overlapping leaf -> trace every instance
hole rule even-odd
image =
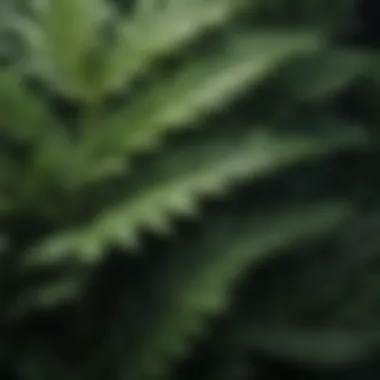
[[[16,70],[8,69],[4,69],[0,71],[0,122],[3,130],[5,129],[10,136],[16,140],[28,144],[39,144],[48,136],[55,134],[59,136],[63,134],[63,130],[57,121],[50,112],[43,100],[38,98],[26,85],[26,81],[23,75]]]
[[[146,70],[155,59],[177,49],[183,45],[200,37],[205,30],[215,27],[224,23],[247,2],[240,0],[214,0],[208,1],[190,0],[166,1],[150,0],[146,1],[138,1],[132,14],[116,26],[116,39],[113,44],[106,46],[104,55],[106,58],[103,71],[104,79],[101,90],[105,92],[116,90],[125,85],[138,74]]]
[[[70,253],[85,261],[97,261],[109,245],[120,244],[126,246],[135,246],[138,241],[140,228],[148,227],[155,231],[170,230],[170,221],[173,214],[190,215],[196,210],[199,197],[206,195],[216,195],[224,193],[235,183],[246,178],[259,179],[277,169],[343,149],[355,149],[366,144],[366,136],[360,128],[343,128],[344,133],[336,131],[318,134],[314,137],[300,134],[276,134],[268,128],[249,128],[240,133],[234,131],[234,126],[229,126],[224,130],[220,130],[210,138],[200,142],[196,145],[186,141],[181,145],[154,158],[144,167],[136,171],[136,176],[131,175],[125,198],[112,209],[100,210],[99,214],[88,224],[52,237],[29,256],[29,260],[46,262],[57,260]]]
[[[87,80],[87,60],[90,53],[95,47],[100,36],[100,30],[105,20],[109,15],[109,10],[104,0],[85,0],[81,1],[69,0],[49,0],[41,4],[36,10],[37,23],[27,19],[19,21],[19,29],[24,32],[24,37],[32,46],[32,62],[39,58],[40,72],[46,77],[66,95],[85,100],[90,96]]]
[[[99,176],[104,177],[103,165],[105,160],[113,166],[120,160],[124,161],[125,154],[130,154],[143,148],[154,146],[162,140],[166,133],[170,130],[194,126],[201,116],[222,107],[242,91],[261,82],[288,58],[297,53],[316,49],[321,42],[319,36],[313,33],[291,32],[286,31],[270,32],[259,31],[232,33],[226,41],[212,52],[182,65],[173,76],[153,83],[145,90],[137,94],[130,104],[111,114],[94,122],[93,133],[87,141],[90,151],[106,153],[96,164],[95,170],[89,170],[89,180],[96,180]]]
[[[205,235],[196,242],[176,251],[161,273],[156,273],[154,295],[160,301],[158,307],[148,320],[137,345],[128,346],[128,337],[126,335],[127,355],[122,365],[123,369],[119,377],[140,380],[163,378],[171,366],[172,362],[185,354],[187,349],[207,323],[208,318],[220,312],[228,305],[231,292],[246,268],[255,263],[267,259],[281,248],[287,248],[291,245],[300,241],[317,237],[326,232],[330,232],[351,216],[350,205],[338,202],[312,204],[300,209],[294,208],[287,210],[277,211],[272,215],[268,214],[262,217],[253,213],[249,218],[236,217],[222,218],[214,225],[205,230]]]
[[[26,85],[25,78],[15,69],[4,69],[0,74],[0,122],[4,140],[6,136],[9,141],[2,141],[5,145],[13,141],[16,146],[20,146],[24,156],[25,166],[13,172],[13,178],[5,179],[4,187],[8,186],[7,181],[11,181],[14,189],[18,188],[17,192],[24,192],[25,196],[29,197],[26,193],[41,180],[39,185],[43,186],[44,177],[52,172],[62,176],[61,181],[67,177],[70,170],[70,163],[67,157],[72,157],[74,150],[67,133],[63,126],[52,114],[43,100]],[[1,165],[12,166],[12,159],[9,155],[9,162],[4,161]],[[8,160],[3,153],[1,160]]]
[[[59,88],[61,97],[78,99],[91,106],[84,118],[75,121],[83,127],[75,146],[70,142],[63,127],[50,114],[36,97],[27,92],[19,77],[5,74],[0,85],[0,120],[7,135],[33,146],[30,169],[12,177],[28,198],[27,208],[37,220],[41,210],[56,206],[69,214],[67,226],[27,252],[26,263],[41,266],[73,256],[89,268],[106,254],[108,248],[113,245],[132,246],[138,242],[141,229],[148,228],[156,232],[170,229],[173,215],[189,216],[196,212],[200,200],[205,196],[215,198],[232,189],[236,183],[248,181],[254,184],[273,172],[344,150],[367,148],[367,135],[360,126],[352,126],[338,118],[315,119],[315,113],[304,119],[309,125],[284,125],[282,131],[276,123],[283,115],[275,115],[262,125],[242,128],[239,120],[221,125],[208,135],[208,126],[202,130],[202,118],[227,106],[242,92],[261,84],[297,54],[318,50],[326,42],[310,29],[310,33],[282,29],[239,31],[230,23],[231,29],[224,27],[244,1],[224,0],[140,0],[131,15],[115,22],[116,39],[102,31],[111,9],[99,0],[43,0],[35,10],[38,17],[19,25],[30,45],[32,54],[17,69],[42,76]],[[207,325],[208,318],[219,314],[229,303],[231,293],[250,264],[260,263],[293,244],[329,233],[349,219],[356,210],[351,203],[332,201],[300,206],[290,205],[284,210],[263,210],[259,216],[256,210],[220,210],[210,224],[205,224],[202,233],[166,255],[146,281],[131,292],[142,296],[144,303],[136,314],[114,316],[117,339],[107,337],[102,354],[89,360],[90,372],[95,376],[78,376],[80,371],[67,374],[78,363],[68,359],[67,372],[55,366],[55,356],[44,361],[45,352],[62,353],[64,344],[53,347],[48,340],[42,352],[29,346],[23,375],[31,379],[48,378],[97,379],[97,371],[111,355],[112,368],[119,372],[115,379],[154,380],[166,376],[174,361],[182,357]],[[284,90],[283,107],[295,101],[322,102],[356,80],[366,69],[367,57],[340,50],[321,51],[317,55],[307,55],[288,71],[279,73],[286,76],[278,93]],[[332,360],[349,360],[367,349],[373,342],[368,336],[331,334],[319,335],[297,329],[250,329],[248,325],[245,345],[270,353],[288,353],[282,357],[310,361],[323,351]],[[108,93],[120,90],[149,68],[157,58],[179,53],[179,48],[202,36],[203,31],[220,26],[224,29],[218,44],[205,54],[182,62],[173,74],[144,84],[117,110],[104,110],[102,102]],[[50,307],[70,297],[73,301],[87,279],[80,274],[29,289],[13,302],[17,312],[36,307]],[[306,1],[299,5],[286,1],[261,2],[263,15],[277,12],[282,23],[293,18],[282,10],[298,9],[312,18],[327,5],[335,17],[339,3]],[[113,186],[107,182],[113,166],[123,169],[124,159],[133,163],[132,156],[146,149],[145,159],[130,167],[120,188],[110,191],[117,197],[92,203],[91,188]],[[193,138],[178,140],[178,146],[167,145],[171,131],[194,127]],[[288,107],[285,117],[299,112],[297,107]],[[13,175],[4,161],[4,179]],[[281,100],[280,94],[273,101],[274,114]],[[53,193],[63,191],[68,205]],[[61,225],[65,223],[59,212],[53,220]],[[258,107],[268,99],[267,93],[263,102],[257,91]],[[138,292],[148,288],[151,299]],[[78,218],[83,224],[75,227],[70,223]],[[78,209],[71,214],[71,198]],[[328,344],[331,351],[326,353],[322,344]],[[304,347],[303,358],[299,354],[299,347]],[[24,362],[16,363],[24,370]],[[26,205],[16,201],[18,208]],[[19,272],[13,277],[17,284]]]

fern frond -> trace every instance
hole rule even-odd
[[[202,56],[183,65],[173,77],[164,79],[150,86],[135,97],[132,102],[119,110],[97,121],[93,127],[93,132],[89,138],[88,145],[90,150],[105,152],[100,161],[100,166],[104,159],[111,161],[125,160],[125,154],[130,154],[141,149],[156,146],[169,130],[194,127],[200,117],[221,107],[227,103],[240,92],[262,81],[281,64],[293,55],[300,52],[315,49],[321,42],[318,35],[311,33],[279,31],[277,33],[261,31],[232,34],[225,42],[211,53]],[[90,176],[97,178],[96,172],[90,171]],[[96,167],[100,167],[98,161]]]
[[[249,266],[267,259],[281,248],[288,247],[305,239],[311,239],[334,229],[352,215],[350,206],[345,203],[328,202],[317,204],[312,204],[303,208],[278,211],[271,215],[249,217],[250,221],[242,220],[238,217],[221,220],[207,230],[207,234],[199,240],[199,244],[190,244],[173,252],[171,260],[162,272],[155,279],[154,296],[160,300],[159,307],[148,321],[137,346],[126,341],[128,355],[122,365],[123,369],[120,378],[143,380],[163,378],[173,362],[184,355],[201,330],[206,327],[208,318],[221,312],[228,304],[233,288]]]
[[[37,24],[30,24],[31,29],[38,39],[38,43],[33,46],[38,49],[34,52],[42,62],[44,74],[49,79],[67,96],[72,96],[86,101],[90,95],[87,80],[87,61],[90,54],[97,44],[101,27],[110,13],[105,0],[48,0],[36,9]],[[26,37],[28,38],[29,31],[26,27]]]
[[[101,211],[90,224],[52,237],[34,252],[28,255],[29,262],[47,262],[59,260],[70,252],[85,262],[97,261],[104,252],[104,248],[111,244],[117,244],[134,247],[138,242],[139,230],[146,226],[156,232],[170,229],[170,219],[173,214],[190,215],[196,210],[199,196],[223,194],[237,182],[248,177],[259,179],[277,169],[343,149],[355,149],[366,144],[366,137],[361,129],[344,128],[344,132],[340,131],[321,133],[313,138],[300,134],[276,134],[268,129],[249,129],[243,133],[237,133],[232,129],[220,130],[208,141],[195,145],[190,142],[181,145],[150,161],[146,167],[136,169],[136,176],[131,176],[126,198],[112,209]]]
[[[102,92],[112,92],[124,86],[138,74],[145,71],[154,60],[177,49],[187,43],[200,37],[205,30],[215,27],[224,23],[238,11],[246,1],[238,0],[215,0],[207,1],[191,0],[163,1],[152,0],[148,1],[138,1],[132,14],[119,24],[116,28],[116,39],[111,47],[107,46],[104,53],[105,60],[103,72],[104,82],[102,86]]]

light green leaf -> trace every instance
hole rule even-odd
[[[321,42],[316,34],[284,31],[268,32],[259,30],[254,32],[232,34],[224,43],[212,52],[182,65],[176,74],[151,85],[148,89],[136,95],[130,104],[104,118],[99,118],[93,127],[93,132],[87,142],[89,152],[105,152],[97,162],[94,170],[89,170],[88,176],[94,180],[103,175],[103,170],[97,173],[96,168],[104,166],[104,159],[116,165],[115,161],[125,161],[125,154],[130,154],[141,149],[157,145],[169,130],[194,127],[200,117],[222,107],[243,90],[261,82],[288,58],[301,51],[314,50]]]
[[[104,54],[105,58],[103,92],[114,91],[125,85],[138,74],[146,70],[153,61],[159,57],[177,49],[182,45],[201,36],[204,31],[217,26],[225,22],[239,10],[246,1],[238,0],[178,0],[174,1],[168,0],[161,1],[153,0],[138,1],[134,11],[131,16],[117,26],[117,36],[114,44],[106,47]]]
[[[235,133],[233,126],[220,131],[213,137],[195,145],[190,142],[179,145],[174,149],[151,159],[147,166],[136,169],[136,176],[131,175],[124,200],[111,209],[102,210],[89,224],[71,231],[66,231],[45,241],[36,251],[28,256],[28,263],[36,262],[40,263],[58,260],[70,253],[87,262],[98,261],[109,244],[117,244],[133,247],[138,243],[140,228],[147,227],[157,232],[170,230],[170,220],[173,215],[192,215],[196,210],[200,196],[224,194],[237,182],[247,177],[260,179],[278,169],[344,149],[355,149],[364,145],[367,139],[360,128],[329,131],[312,137],[294,134],[276,134],[267,128],[249,129],[242,133]]]

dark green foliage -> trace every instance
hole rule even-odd
[[[0,359],[3,379],[42,380],[159,380],[230,380],[294,378],[370,378],[380,375],[376,360],[380,346],[379,187],[379,36],[373,15],[379,10],[376,2],[367,0],[290,0],[262,1],[215,0],[137,1],[65,0],[13,1],[1,2],[0,83]]]

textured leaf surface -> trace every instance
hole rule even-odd
[[[367,140],[360,129],[345,129],[345,133],[328,132],[312,137],[301,135],[278,135],[265,129],[249,129],[243,133],[234,133],[233,129],[220,130],[210,141],[206,140],[197,145],[185,144],[152,160],[144,170],[138,171],[136,177],[132,177],[126,198],[113,209],[101,211],[89,225],[52,237],[34,252],[30,254],[29,259],[45,262],[58,260],[70,253],[85,261],[97,261],[108,245],[117,243],[133,247],[138,241],[140,227],[149,227],[155,231],[170,229],[170,219],[173,214],[190,215],[196,210],[199,196],[223,194],[236,182],[249,176],[258,179],[280,168],[343,149],[360,147]]]
[[[148,0],[149,1],[137,1],[134,12],[117,26],[117,36],[113,46],[107,46],[103,56],[107,57],[105,62],[103,91],[112,91],[125,85],[139,73],[145,70],[158,57],[176,50],[184,44],[200,37],[205,30],[215,27],[227,21],[235,12],[241,8],[245,1],[237,0],[213,0],[209,1],[189,0],[181,0],[175,1],[165,0],[164,2]]]
[[[203,55],[194,60],[187,62],[170,78],[166,78],[152,84],[118,112],[113,113],[97,122],[93,128],[95,132],[89,139],[88,144],[91,150],[105,152],[105,160],[124,160],[125,154],[130,154],[145,147],[152,147],[161,141],[167,132],[173,129],[186,128],[197,125],[196,121],[202,116],[226,104],[240,92],[256,84],[260,83],[288,58],[299,52],[315,49],[321,42],[317,35],[308,33],[283,31],[269,32],[257,31],[232,34],[224,43],[209,54]],[[91,176],[97,177],[96,172],[91,171]],[[107,125],[106,129],[101,127]]]

